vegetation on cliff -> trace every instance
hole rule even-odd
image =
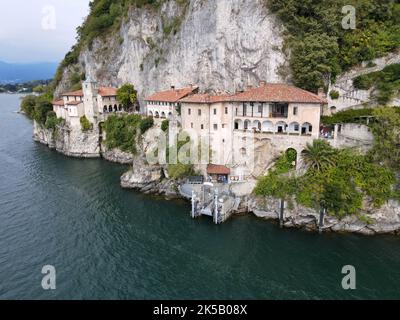
[[[388,104],[395,96],[399,94],[400,90],[400,64],[391,64],[393,65],[386,66],[383,70],[375,72],[360,76],[354,79],[353,83],[355,88],[359,89],[368,90],[374,87],[371,98],[375,98],[379,104],[384,105]]]
[[[153,119],[149,118],[143,118],[139,115],[125,115],[121,116],[117,115],[112,115],[107,118],[103,126],[106,133],[106,138],[105,143],[107,148],[110,149],[118,148],[125,152],[129,152],[133,154],[137,153],[137,141],[138,135],[143,134],[154,125]]]
[[[400,4],[398,0],[305,0],[301,1],[295,0],[267,0],[266,5],[272,12],[277,14],[285,25],[288,32],[287,43],[292,50],[290,63],[293,73],[295,84],[305,89],[315,91],[320,87],[326,87],[329,81],[334,79],[341,72],[364,61],[370,61],[400,47]],[[345,30],[342,26],[342,19],[346,16],[342,12],[342,7],[352,4],[356,10],[356,29]]]
[[[371,112],[376,121],[370,124],[376,140],[375,146],[366,156],[350,150],[338,150],[331,147],[326,141],[317,140],[303,152],[302,157],[307,169],[306,173],[302,176],[296,177],[290,174],[291,168],[281,163],[289,163],[287,155],[283,155],[265,177],[260,178],[254,192],[261,196],[271,196],[288,200],[296,199],[295,201],[305,206],[317,209],[322,207],[327,208],[329,213],[341,217],[350,214],[357,214],[363,207],[365,199],[378,208],[391,198],[400,199],[400,192],[394,188],[396,181],[395,172],[400,169],[400,113],[394,108],[379,108]]]
[[[93,129],[93,124],[89,121],[85,115],[80,118],[80,120],[81,128],[82,132],[86,132]]]
[[[21,110],[31,119],[35,120],[39,125],[43,126],[48,129],[55,129],[56,125],[63,123],[63,119],[57,119],[56,115],[53,110],[52,99],[52,95],[48,92],[38,96],[32,95],[28,95],[23,98],[21,102]]]

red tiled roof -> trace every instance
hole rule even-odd
[[[84,102],[82,101],[71,101],[64,103],[67,105],[75,106],[80,104]]]
[[[276,102],[299,103],[305,103],[326,104],[327,101],[317,95],[302,89],[292,86],[284,84],[264,84],[264,85],[246,90],[246,91],[230,95],[226,94],[220,95],[194,94],[180,100],[181,102],[190,103],[200,103],[231,102]]]
[[[107,97],[116,96],[117,94],[118,89],[113,87],[99,87],[98,89],[99,95],[103,97]]]
[[[300,103],[309,103],[324,104],[328,102],[324,99],[315,94],[299,88],[285,84],[266,84],[259,87],[252,88],[241,93],[236,94],[233,101],[246,102],[277,102]]]
[[[190,103],[202,103],[206,104],[210,103],[225,102],[231,101],[233,95],[223,94],[224,95],[219,95],[199,94],[188,95],[187,97],[180,100],[181,102]]]
[[[209,164],[207,168],[207,173],[210,174],[216,174],[225,175],[229,175],[231,171],[230,170],[230,169],[225,166],[219,165]]]
[[[193,93],[197,91],[198,87],[192,86],[190,87],[183,88],[177,89],[173,89],[156,93],[150,96],[145,99],[147,101],[173,102],[172,103],[176,102],[185,97],[191,93]]]
[[[52,104],[56,106],[64,106],[64,100],[56,100],[58,101],[53,101]]]
[[[61,96],[81,96],[79,97],[83,96],[83,92],[82,90],[78,90],[78,91],[69,92],[61,94],[63,95]]]

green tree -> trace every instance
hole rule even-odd
[[[311,91],[316,91],[320,88],[326,87],[330,79],[335,77],[340,72],[340,68],[337,57],[339,50],[336,38],[325,34],[311,34],[306,36],[300,41],[296,42],[293,46],[293,54],[291,60],[291,65],[294,72],[294,78],[296,85]]]
[[[371,154],[372,158],[376,161],[379,161],[396,170],[400,170],[400,108],[383,107],[374,110],[373,114],[376,118],[376,122],[372,125],[372,129],[375,139],[375,144]]]
[[[36,105],[37,97],[33,95],[28,95],[24,97],[21,102],[21,109],[28,117],[32,118],[33,116],[35,105]]]
[[[117,92],[117,98],[118,102],[122,104],[125,108],[130,109],[133,105],[137,103],[137,92],[132,84],[124,84]]]

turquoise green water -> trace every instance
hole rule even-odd
[[[208,219],[193,220],[189,217],[190,205],[182,201],[165,201],[119,188],[119,176],[127,168],[100,160],[80,160],[67,158],[32,141],[32,124],[28,119],[12,112],[18,109],[18,95],[0,95],[0,299],[245,299],[319,299],[400,298],[400,237],[363,237],[352,235],[318,235],[292,230],[280,230],[277,226],[250,216],[233,218],[222,226],[216,226]],[[41,267],[49,264],[55,266],[57,273],[57,289],[50,292],[41,288]],[[354,265],[357,271],[357,291],[344,291],[341,287],[343,265]]]

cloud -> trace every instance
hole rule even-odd
[[[2,3],[2,19],[0,19],[0,60],[12,62],[60,61],[75,42],[76,32],[76,28],[81,24],[88,13],[90,0],[14,0]]]

